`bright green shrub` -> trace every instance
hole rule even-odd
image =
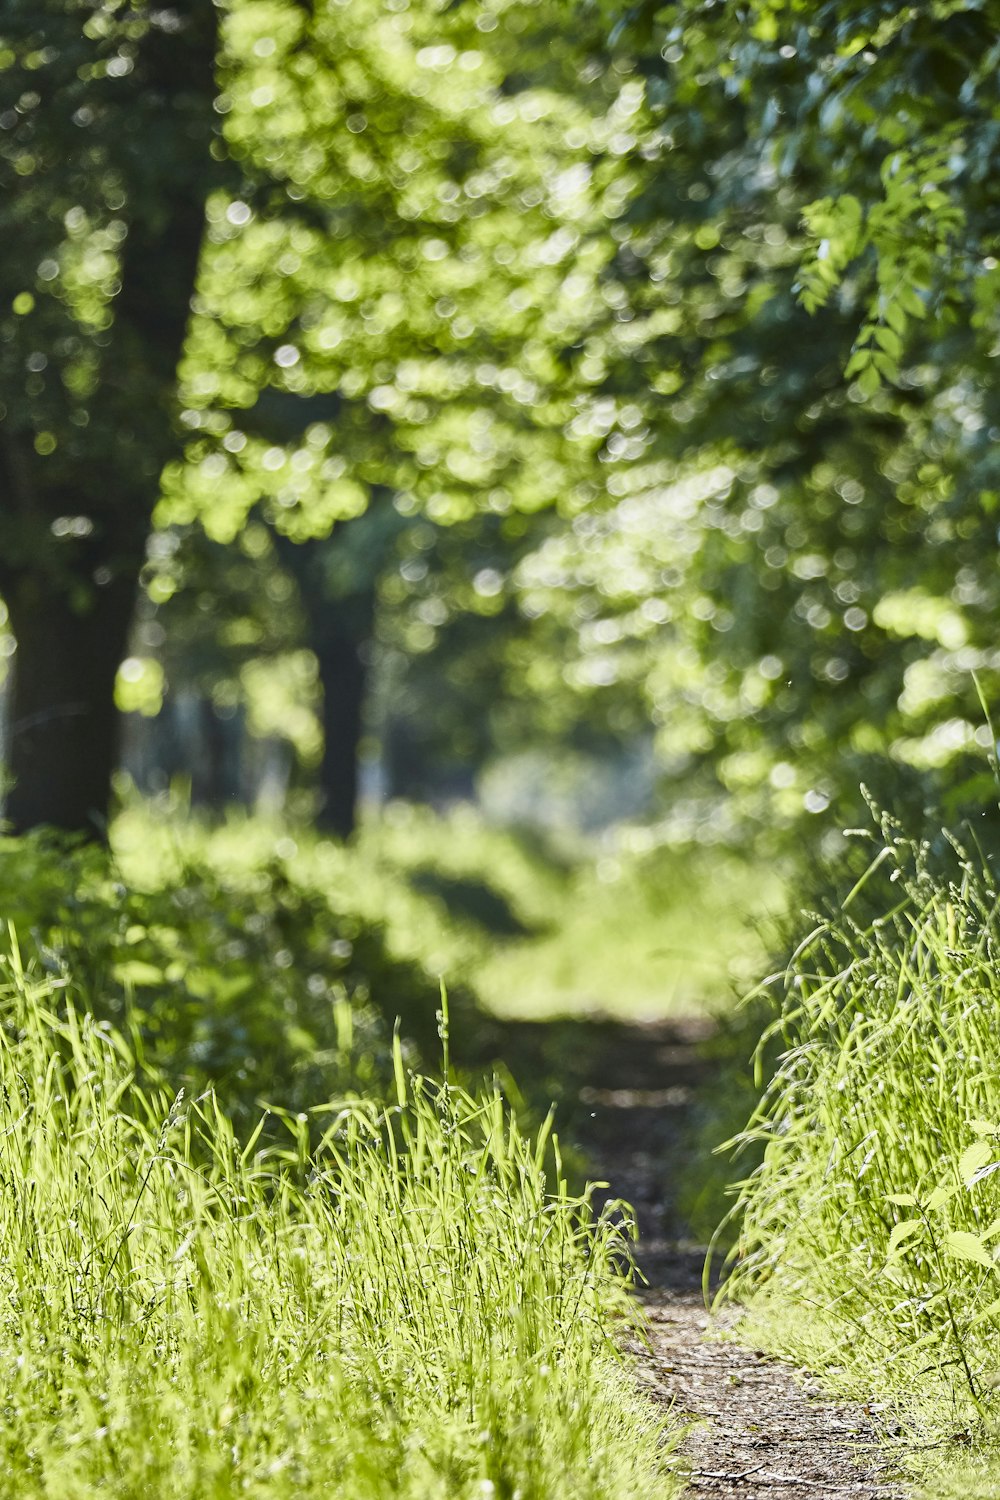
[[[101,849],[46,835],[0,840],[0,921],[11,920],[51,974],[59,976],[78,1001],[121,1026],[127,1013],[149,1060],[174,1080],[217,1084],[229,1106],[245,1118],[263,1097],[297,1109],[349,1088],[373,1087],[385,1075],[392,1027],[398,1014],[414,1057],[436,1048],[439,982],[416,963],[392,954],[383,928],[298,869],[295,862],[255,848],[248,833],[246,855],[223,871],[211,860],[205,837],[175,858],[147,859],[140,877],[126,879],[114,857]],[[465,1019],[472,1011],[471,999],[460,990],[455,1003]]]

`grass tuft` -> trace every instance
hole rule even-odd
[[[241,1143],[214,1093],[172,1096],[145,1077],[128,1040],[112,1026],[76,1010],[61,981],[24,967],[14,938],[0,961],[0,1364],[5,1392],[0,1457],[7,1490],[23,1498],[156,1497],[161,1500],[344,1495],[356,1500],[563,1496],[646,1500],[674,1493],[664,1419],[634,1392],[617,1347],[622,1318],[630,1316],[621,1230],[608,1212],[594,1216],[589,1194],[569,1194],[548,1124],[532,1139],[524,1135],[496,1088],[476,1098],[451,1083],[409,1075],[396,1045],[394,1104],[347,1100],[305,1113],[281,1113],[286,1141],[263,1146],[267,1132]]]
[[[953,1432],[991,1440],[1000,1410],[1000,1028],[1000,899],[990,862],[952,844],[947,860],[904,837],[885,819],[869,875],[855,885],[837,919],[816,921],[784,970],[767,982],[779,1010],[761,1045],[781,1048],[776,1071],[742,1140],[763,1151],[763,1160],[740,1187],[741,1233],[729,1293],[759,1299],[756,1332],[773,1348],[824,1370],[839,1387],[893,1404],[906,1421],[939,1438]]]

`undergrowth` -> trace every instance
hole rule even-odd
[[[36,950],[44,967],[85,1007],[121,1026],[127,1014],[148,1060],[179,1084],[216,1086],[242,1124],[254,1118],[262,1100],[297,1108],[349,1087],[377,1092],[388,1079],[389,1038],[398,1015],[410,1061],[435,1055],[440,975],[429,972],[417,953],[395,944],[348,870],[340,880],[324,865],[322,844],[299,850],[287,836],[243,822],[217,830],[156,820],[148,813],[114,829],[111,851],[48,833],[0,840],[0,919],[11,921]],[[454,981],[450,987],[465,1054],[478,1061],[497,1056],[496,1028],[477,1006],[470,987]],[[342,1046],[345,1024],[351,1027],[352,1048]]]
[[[207,866],[226,888],[266,882],[268,870],[325,903],[335,916],[378,930],[392,959],[462,984],[496,1015],[524,1020],[605,1013],[625,1020],[717,1009],[760,973],[767,949],[747,922],[784,905],[781,879],[744,854],[717,846],[672,847],[642,838],[643,830],[624,830],[616,845],[607,847],[527,830],[495,827],[469,806],[442,814],[396,802],[366,820],[349,846],[258,819],[234,816],[211,828],[179,810],[136,802],[112,826],[112,842],[126,884],[149,890]],[[396,985],[386,1004],[413,1010],[406,982]]]
[[[994,1441],[1000,1409],[1000,1026],[1000,900],[991,861],[952,842],[942,852],[907,839],[890,820],[882,817],[873,861],[833,919],[817,918],[784,969],[764,984],[778,1010],[760,1045],[780,1051],[776,1070],[741,1141],[763,1151],[763,1160],[741,1185],[739,1246],[727,1291],[756,1306],[755,1334],[771,1347],[820,1369],[840,1388],[892,1405],[913,1431],[932,1441]]]
[[[7,1491],[29,1500],[124,1500],[343,1495],[355,1500],[551,1499],[571,1494],[584,1500],[646,1500],[673,1494],[664,1421],[636,1392],[622,1365],[617,1335],[628,1312],[621,1229],[612,1215],[567,1192],[548,1127],[526,1138],[495,1088],[476,1098],[448,1081],[436,1082],[407,1072],[400,1047],[393,1052],[394,1102],[341,1100],[305,1113],[277,1112],[286,1138],[281,1145],[255,1131],[242,1146],[214,1093],[172,1097],[147,1074],[122,1031],[76,1008],[64,979],[24,970],[15,943],[0,960],[0,1362],[4,1388],[0,1459]]]

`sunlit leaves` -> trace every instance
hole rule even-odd
[[[849,193],[837,199],[821,199],[805,207],[803,216],[810,240],[800,273],[802,303],[811,312],[824,305],[842,278],[844,270],[865,245],[866,237],[863,228],[863,209],[858,199]]]
[[[638,501],[653,465],[697,473],[722,459],[733,469],[732,486],[691,526],[657,660],[646,667],[668,735],[687,718],[725,783],[748,806],[818,812],[871,779],[899,800],[904,785],[939,773],[981,753],[980,716],[969,672],[985,673],[995,696],[995,518],[989,504],[997,483],[988,432],[1000,430],[991,371],[1000,291],[988,157],[995,154],[997,42],[979,12],[949,5],[901,8],[881,3],[702,5],[692,0],[661,13],[606,14],[616,48],[645,80],[631,165],[638,179],[627,213],[612,229],[616,246],[577,370],[600,389],[579,406],[572,430],[597,434],[609,490]],[[603,416],[617,404],[639,407],[646,451],[638,458]]]
[[[804,220],[811,240],[801,270],[802,302],[811,312],[822,306],[840,284],[849,266],[868,246],[874,251],[876,288],[845,373],[857,377],[860,391],[867,397],[876,393],[883,379],[898,380],[910,320],[926,318],[930,307],[938,262],[948,257],[967,220],[964,210],[943,187],[956,175],[964,147],[954,128],[946,129],[916,150],[896,150],[884,159],[881,170],[884,198],[866,211],[853,194],[818,201],[805,207]]]
[[[413,497],[438,521],[470,515],[486,494],[503,486],[511,502],[531,510],[554,503],[565,486],[542,451],[553,450],[571,412],[558,392],[564,378],[558,348],[574,340],[588,315],[605,252],[599,242],[581,243],[581,230],[593,220],[595,192],[585,151],[596,128],[584,107],[525,68],[522,88],[499,92],[530,16],[516,3],[502,9],[500,30],[492,13],[388,6],[379,0],[307,14],[278,0],[249,0],[233,9],[227,22],[220,102],[227,144],[248,175],[238,197],[220,194],[209,202],[209,233],[182,380],[188,425],[224,441],[234,407],[252,411],[235,425],[254,431],[259,393],[269,388],[311,399],[330,392],[337,413],[329,432],[329,448],[361,488],[381,483]],[[326,530],[331,506],[303,500],[297,514]],[[263,475],[258,495],[284,529],[282,502]],[[615,122],[634,112],[637,100],[624,89],[613,104]],[[239,462],[246,475],[254,452],[248,447]]]

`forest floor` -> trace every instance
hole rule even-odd
[[[691,1118],[699,1093],[711,1088],[713,1067],[698,1050],[707,1030],[705,1021],[675,1021],[641,1025],[595,1024],[587,1048],[594,1060],[593,1080],[582,1083],[577,1135],[587,1152],[592,1173],[609,1181],[608,1195],[627,1199],[636,1211],[639,1230],[637,1261],[645,1281],[639,1292],[648,1319],[649,1347],[637,1344],[639,1376],[653,1398],[692,1420],[681,1448],[692,1500],[783,1500],[800,1495],[825,1500],[902,1500],[906,1493],[884,1432],[880,1443],[875,1411],[829,1399],[809,1374],[766,1357],[739,1343],[739,1310],[730,1306],[714,1317],[707,1311],[702,1289],[705,1249],[691,1241],[678,1205],[676,1184],[692,1139]]]

